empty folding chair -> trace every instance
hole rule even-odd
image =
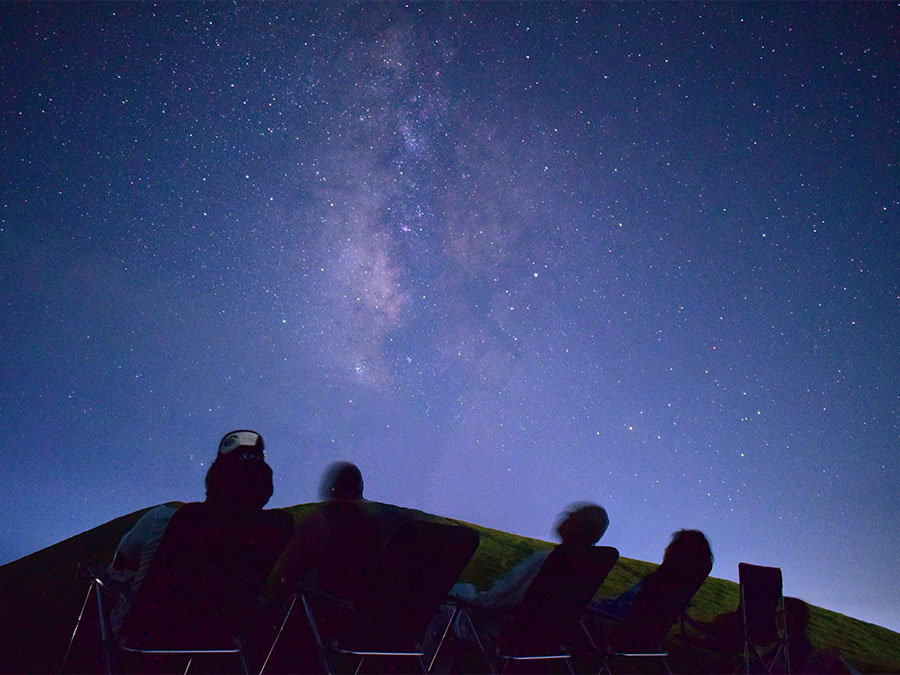
[[[104,665],[107,672],[114,672],[121,651],[137,655],[176,655],[190,658],[197,655],[235,655],[243,673],[248,670],[240,635],[241,626],[255,607],[258,594],[293,530],[293,519],[289,513],[277,510],[246,512],[225,509],[206,503],[190,503],[184,505],[172,516],[145,578],[117,636],[111,634],[107,618],[108,597],[97,591]],[[115,594],[120,591],[100,568],[91,573],[93,583]]]
[[[755,660],[760,663],[767,673],[772,673],[779,659],[783,660],[785,673],[790,671],[787,641],[787,630],[784,614],[784,602],[782,594],[782,576],[780,568],[759,566],[746,563],[739,563],[740,605],[739,611],[743,629],[745,670],[749,675],[751,662]]]
[[[472,629],[476,642],[492,673],[496,673],[495,661],[502,663],[502,672],[513,661],[561,661],[571,673],[570,654],[565,646],[577,631],[581,614],[618,559],[618,551],[613,547],[559,544],[550,554],[529,586],[521,602],[511,613],[493,612],[461,599],[456,599],[460,613]],[[481,625],[485,620],[498,621],[502,627],[495,641],[485,634]]]
[[[356,661],[356,672],[361,671],[367,657],[414,659],[421,670],[425,672],[423,640],[427,626],[478,546],[479,536],[472,528],[416,520],[401,526],[389,539],[375,562],[365,566],[356,576],[360,593],[352,602],[300,584],[281,625],[286,624],[298,600],[302,605],[319,651],[322,668],[329,673],[334,672],[334,658],[343,655]],[[328,620],[324,625],[317,617],[327,612]]]

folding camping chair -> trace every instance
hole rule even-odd
[[[740,605],[740,617],[743,629],[745,672],[749,674],[751,661],[756,660],[764,667],[767,673],[772,673],[780,655],[783,657],[785,672],[790,672],[787,637],[782,590],[782,576],[780,568],[759,566],[746,563],[739,563]],[[764,654],[764,649],[774,645],[774,649],[768,655]]]
[[[600,637],[600,647],[583,621],[582,626],[593,648],[601,654],[603,670],[612,674],[610,662],[614,657],[635,658],[658,658],[668,674],[672,675],[667,662],[668,652],[661,644],[678,618],[683,615],[689,603],[711,571],[711,564],[695,565],[679,560],[664,561],[646,580],[627,613],[622,618],[604,614],[602,611],[593,613],[616,623],[607,636]]]
[[[321,664],[326,673],[334,673],[334,656],[341,655],[357,659],[356,672],[360,672],[367,657],[413,657],[422,671],[426,672],[422,642],[427,626],[478,546],[479,535],[471,528],[415,520],[400,527],[388,541],[373,564],[360,563],[365,567],[356,577],[360,595],[352,601],[334,596],[307,585],[298,584],[276,637],[277,641],[298,600],[302,604],[319,653]],[[327,621],[318,620],[324,613],[329,617]]]
[[[232,654],[238,657],[241,672],[248,673],[248,668],[240,635],[242,623],[255,607],[259,591],[293,531],[293,518],[285,511],[236,512],[205,503],[190,503],[184,505],[172,516],[145,578],[117,636],[112,635],[108,622],[107,600],[100,588],[116,594],[122,593],[101,569],[90,569],[90,576],[97,591],[104,668],[107,673],[116,671],[119,651],[140,655],[173,655],[189,657],[188,669],[194,656]]]
[[[550,554],[528,588],[520,604],[510,613],[492,612],[462,599],[450,598],[458,605],[450,621],[460,612],[472,629],[476,642],[492,673],[496,673],[495,661],[502,662],[502,673],[511,662],[526,661],[562,661],[569,672],[573,672],[570,663],[571,653],[563,647],[577,630],[581,614],[618,559],[619,553],[614,547],[588,547],[561,543]],[[499,619],[502,629],[494,642],[478,626],[484,619]]]

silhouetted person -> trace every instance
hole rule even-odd
[[[264,443],[260,434],[249,430],[236,430],[223,436],[215,459],[206,474],[206,504],[234,511],[257,511],[263,508],[273,494],[272,471],[264,459]],[[178,508],[161,504],[145,513],[129,532],[124,535],[118,544],[113,562],[108,569],[110,576],[128,586],[133,596],[141,586],[169,522]],[[111,613],[111,626],[115,633],[120,627],[131,605],[123,600],[116,604]]]
[[[353,463],[341,461],[329,464],[323,472],[319,487],[320,502],[313,511],[300,517],[293,537],[276,567],[278,578],[290,581],[300,580],[352,601],[359,591],[360,575],[379,554],[389,538],[403,523],[421,518],[421,512],[363,499],[364,483],[360,469]]]
[[[653,584],[655,579],[664,575],[669,567],[677,565],[705,572],[704,576],[710,573],[713,562],[713,557],[709,543],[704,534],[697,530],[682,529],[675,532],[664,553],[662,564],[651,573],[617,596],[592,600],[588,607],[589,611],[600,612],[611,617],[622,619],[628,613],[639,593],[645,588]]]
[[[284,593],[291,592],[291,582],[299,582],[354,603],[369,590],[369,576],[389,537],[404,523],[422,517],[420,512],[365,500],[363,496],[364,484],[361,470],[353,463],[342,461],[328,465],[322,475],[319,487],[320,504],[297,518],[294,534],[277,564],[266,593],[266,603],[274,609],[269,615],[283,617]],[[272,657],[272,671],[307,671],[316,667],[309,660],[315,653],[302,612],[293,612]],[[319,630],[324,635],[331,634],[344,618],[345,609],[311,598]]]
[[[787,644],[791,672],[803,674],[855,674],[860,672],[844,659],[837,648],[831,647],[821,650],[816,650],[806,636],[809,619],[809,607],[804,601],[791,597],[784,597],[784,603],[785,621],[788,639]]]
[[[478,592],[471,583],[458,583],[451,589],[451,594],[464,599],[479,607],[490,611],[509,612],[514,610],[522,601],[530,585],[553,549],[545,549],[534,553],[510,569],[503,578],[496,581],[490,589]],[[596,544],[607,530],[609,523],[608,513],[599,505],[587,503],[575,503],[562,513],[556,527],[556,531],[563,545],[590,547]],[[491,638],[497,638],[504,626],[502,619],[484,618],[479,625]],[[468,622],[457,619],[453,628],[457,637],[470,644],[475,643]],[[446,625],[448,615],[437,617],[431,626]]]
[[[326,538],[323,546],[316,556],[311,567],[304,577],[305,581],[335,595],[353,602],[365,591],[364,573],[380,552],[383,542],[374,510],[363,498],[364,483],[361,472],[356,465],[348,462],[337,462],[328,466],[323,474],[319,491],[322,502],[318,508],[326,530]]]

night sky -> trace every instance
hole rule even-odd
[[[739,560],[783,568],[785,593],[900,631],[900,464],[900,7],[895,3],[462,4],[2,3],[0,237],[2,306],[0,564],[134,510],[169,500],[202,500],[205,473],[222,433],[238,427],[260,430],[275,477],[274,507],[314,501],[320,473],[330,460],[351,459],[363,469],[368,497],[548,540],[558,511],[577,499],[606,506],[612,523],[604,541],[626,556],[659,562],[671,532],[689,526],[708,533],[716,558],[713,575],[735,580]]]

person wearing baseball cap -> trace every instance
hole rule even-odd
[[[206,497],[205,502],[216,508],[249,512],[262,510],[273,494],[272,470],[264,460],[264,441],[259,433],[249,430],[237,430],[225,434],[219,443],[217,455],[205,476]],[[124,535],[118,544],[113,562],[106,570],[115,580],[128,585],[132,595],[136,594],[148,570],[169,522],[178,508],[165,503],[146,512],[128,533]],[[118,631],[130,606],[129,602],[119,601],[112,611],[111,621],[114,632]]]

